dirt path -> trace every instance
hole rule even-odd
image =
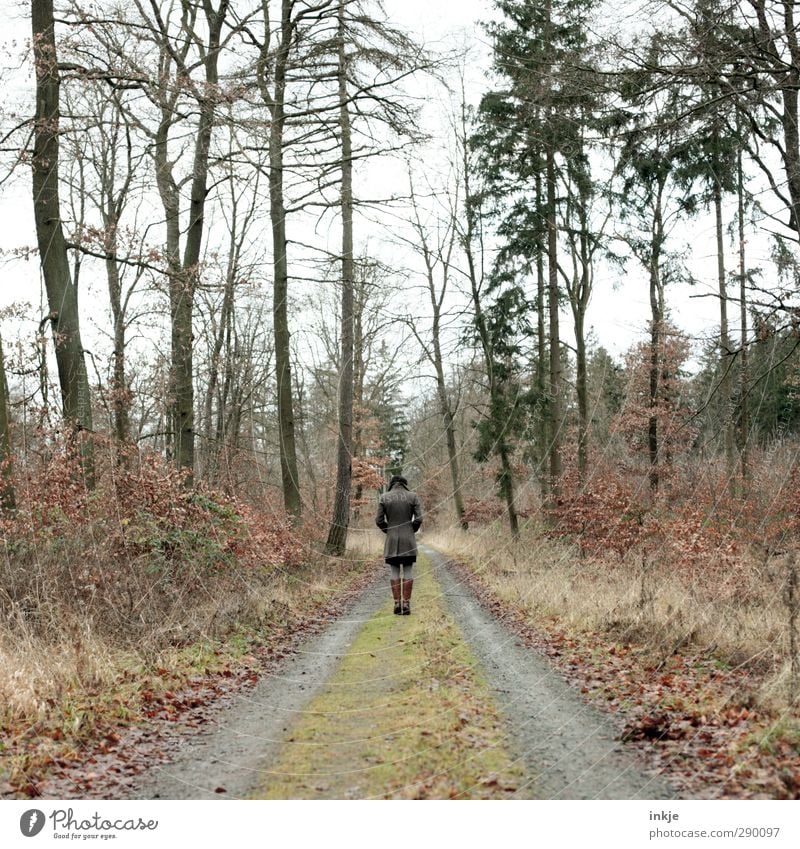
[[[460,626],[471,648],[481,662],[502,710],[508,720],[509,745],[526,762],[537,798],[559,799],[666,799],[675,797],[674,790],[661,778],[646,771],[634,753],[615,739],[616,733],[608,718],[586,703],[552,668],[545,659],[523,645],[515,635],[480,606],[471,590],[464,586],[448,568],[446,556],[425,547],[437,579],[441,584],[448,608]]]
[[[586,704],[546,663],[487,613],[447,567],[445,557],[427,548],[419,564],[412,617],[393,617],[383,582],[366,592],[349,612],[223,713],[212,729],[186,741],[174,763],[153,768],[137,789],[137,798],[511,798],[671,798],[674,794],[663,780],[647,772],[634,755],[617,742],[607,718]]]
[[[314,697],[348,652],[354,639],[384,599],[385,588],[374,583],[357,601],[346,614],[310,640],[292,656],[286,659],[274,673],[263,676],[253,689],[241,696],[201,734],[187,739],[175,760],[167,765],[154,766],[138,786],[135,798],[185,799],[240,798],[247,796],[258,782],[260,774],[274,758],[291,725]]]

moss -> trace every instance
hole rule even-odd
[[[440,600],[441,590],[431,575],[427,561],[421,560],[417,568],[412,617],[393,616],[390,600],[364,626],[332,678],[295,723],[276,762],[264,774],[257,798],[502,798],[527,795],[521,788],[522,774],[505,745],[505,733],[487,685],[454,622],[446,615]]]
[[[765,728],[756,731],[744,739],[744,745],[755,743],[761,751],[774,755],[780,753],[782,744],[795,752],[800,754],[800,721],[790,717],[782,717]]]

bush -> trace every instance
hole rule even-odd
[[[90,491],[84,484],[79,460],[63,443],[55,442],[45,459],[17,470],[17,511],[0,522],[0,531],[6,555],[0,566],[0,614],[12,623],[21,620],[40,631],[59,631],[65,618],[90,618],[93,628],[132,640],[155,623],[185,619],[196,605],[205,605],[227,593],[243,594],[272,569],[302,563],[303,550],[284,516],[263,514],[231,497],[208,489],[186,490],[182,474],[155,453],[130,450],[120,457],[112,445],[95,440],[96,487]]]

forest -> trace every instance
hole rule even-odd
[[[200,728],[215,698],[246,687],[385,577],[374,507],[392,475],[403,474],[422,500],[424,542],[489,611],[552,663],[685,798],[800,798],[800,467],[800,24],[793,0],[488,0],[469,30],[430,40],[389,0],[4,0],[9,26],[0,63],[0,208],[3,218],[0,342],[0,798],[66,794],[123,796],[164,749],[165,727],[180,717]],[[528,785],[508,766],[468,775],[460,748],[446,766],[417,765],[394,784],[351,791],[358,796],[505,797]],[[96,761],[117,754],[134,734],[142,752],[113,774]],[[423,599],[444,618],[436,585],[423,579],[416,628],[425,629]],[[483,717],[480,688],[452,678],[453,691]],[[265,796],[315,796],[285,779]]]

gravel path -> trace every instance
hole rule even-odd
[[[463,585],[447,565],[447,557],[423,546],[448,608],[481,665],[502,713],[508,720],[509,749],[518,755],[530,779],[519,795],[550,799],[670,799],[676,795],[663,779],[645,770],[634,751],[623,748],[609,719],[588,704],[536,652],[522,645],[516,636],[481,607],[471,590]],[[350,647],[365,622],[373,616],[387,595],[386,581],[380,580],[366,591],[346,614],[284,661],[276,672],[263,676],[254,689],[236,699],[203,733],[186,739],[173,763],[153,767],[138,785],[133,798],[203,799],[248,797],[258,785],[260,773],[272,763],[292,723],[324,685]]]
[[[154,766],[139,785],[133,798],[194,799],[245,798],[257,784],[260,773],[273,759],[291,723],[311,700],[334,670],[365,622],[372,617],[387,593],[383,582],[373,585],[358,599],[347,614],[337,620],[283,662],[278,670],[263,677],[246,696],[241,696],[202,734],[186,739],[176,760],[166,765]]]
[[[500,707],[509,720],[510,747],[522,757],[531,775],[532,787],[537,797],[547,799],[676,799],[675,791],[661,777],[646,771],[634,752],[626,749],[615,738],[616,732],[608,718],[584,701],[541,656],[521,643],[516,636],[481,607],[471,590],[462,584],[447,566],[447,557],[422,545],[432,564],[434,575],[442,587],[449,611],[461,628],[470,647],[480,661]]]

